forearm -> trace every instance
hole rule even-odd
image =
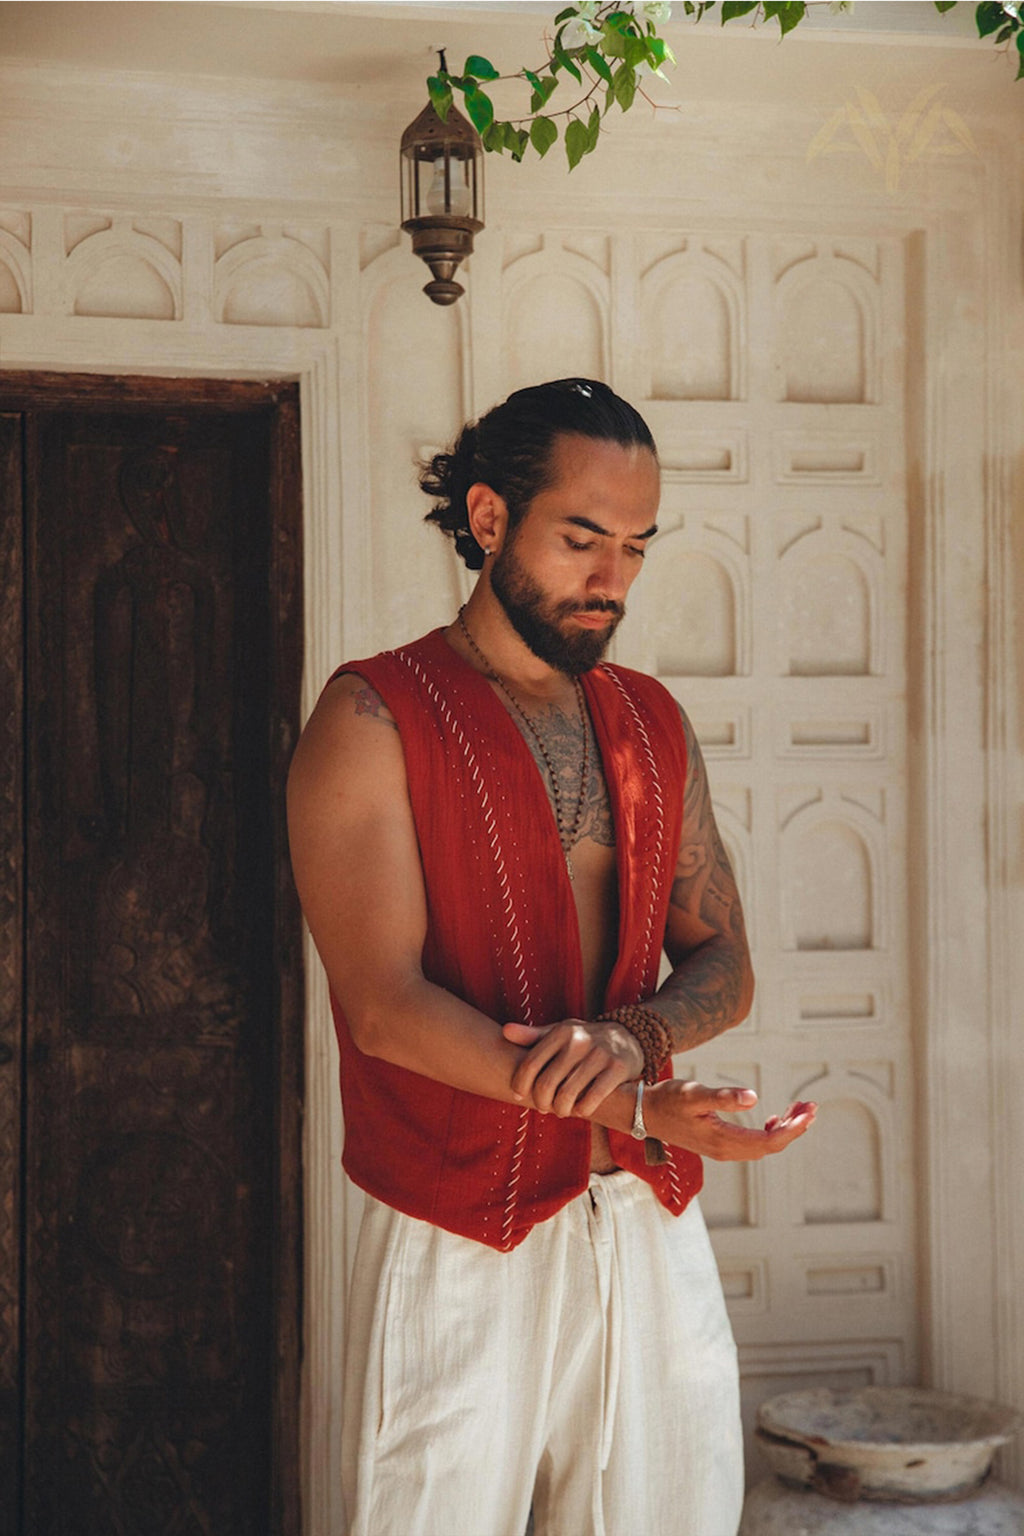
[[[526,1103],[533,1107],[531,1092],[518,1093],[511,1083],[516,1069],[531,1052],[507,1040],[497,1022],[448,991],[417,976],[406,985],[379,989],[384,1002],[351,1002],[347,1014],[356,1044],[365,1052],[455,1088],[506,1103]],[[636,1089],[631,1081],[611,1091],[588,1118],[608,1128],[628,1132],[633,1118]]]
[[[378,997],[357,1000],[338,991],[354,1040],[360,1050],[448,1086],[511,1104],[520,1100],[511,1085],[512,1075],[526,1051],[503,1038],[499,1023],[445,989],[416,976],[405,985],[380,988]]]
[[[754,979],[746,943],[721,934],[709,939],[679,962],[650,1001],[650,1006],[667,1021],[671,1033],[673,1054],[692,1050],[742,1021],[749,1012],[753,997]]]

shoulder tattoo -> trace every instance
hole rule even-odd
[[[354,709],[356,715],[368,715],[397,731],[397,723],[378,692],[368,684],[364,684],[353,691]]]

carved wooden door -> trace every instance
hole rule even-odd
[[[0,1529],[33,1536],[247,1536],[295,1529],[296,1319],[279,1313],[297,1302],[295,1102],[299,1041],[297,922],[283,878],[278,792],[297,710],[296,520],[281,519],[281,401],[265,398],[259,408],[99,402],[77,409],[40,405],[3,417],[3,512],[4,842],[8,873],[0,964],[6,992],[0,1040],[5,1211],[0,1376],[5,1487],[20,1485],[19,1513]]]

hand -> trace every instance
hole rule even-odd
[[[636,1039],[620,1024],[614,1021],[588,1022],[572,1019],[539,1029],[515,1022],[503,1025],[503,1036],[513,1044],[527,1047],[527,1053],[514,1072],[511,1085],[515,1093],[541,1113],[551,1112],[561,1117],[591,1117],[606,1097],[622,1084],[640,1077],[644,1067],[643,1051]]]
[[[721,1120],[721,1114],[734,1114],[752,1108],[758,1101],[753,1089],[731,1088],[715,1090],[698,1083],[672,1079],[647,1088],[644,1097],[644,1117],[650,1134],[671,1145],[687,1149],[714,1160],[729,1161],[752,1161],[780,1152],[805,1133],[815,1119],[817,1105],[801,1101],[791,1105],[782,1116],[770,1116],[761,1131]]]

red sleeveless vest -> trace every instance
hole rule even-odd
[[[583,1015],[584,993],[577,918],[566,866],[545,785],[519,730],[485,679],[454,652],[438,629],[414,644],[339,669],[359,673],[378,691],[396,720],[401,736],[426,888],[429,926],[421,963],[425,976],[497,1020],[541,1025]],[[408,1214],[507,1252],[586,1187],[589,1175],[590,1128],[587,1122],[550,1116],[457,1090],[357,1050],[339,1005],[334,1001],[345,1125],[344,1167],[354,1182],[380,1200]],[[686,747],[677,705],[656,680],[617,666],[601,665],[581,678],[604,766],[616,832],[620,920],[619,949],[604,1001],[608,1009],[649,997],[656,988],[667,909],[680,838]],[[613,1130],[608,1137],[615,1162],[647,1181],[666,1208],[678,1215],[702,1185],[702,1165],[697,1155],[670,1147],[665,1164],[647,1166],[642,1143]]]

